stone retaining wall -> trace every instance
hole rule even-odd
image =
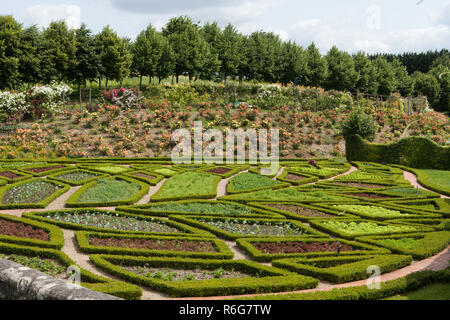
[[[34,270],[11,261],[0,259],[0,300],[122,300],[116,297],[90,290],[50,276],[41,272]]]

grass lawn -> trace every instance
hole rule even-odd
[[[419,175],[421,177],[418,179],[422,178],[432,183],[437,187],[442,190],[450,190],[450,171],[437,170],[423,169],[415,169]]]
[[[93,187],[88,189],[78,198],[77,202],[104,202],[120,200],[128,199],[138,192],[140,190],[140,186],[134,183],[130,183],[126,181],[118,180],[99,180],[97,185]]]
[[[450,283],[439,283],[435,284],[429,285],[415,291],[404,293],[406,294],[398,295],[385,299],[386,300],[450,300]]]

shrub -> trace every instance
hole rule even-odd
[[[361,136],[361,137],[370,141],[373,141],[375,137],[376,131],[375,125],[373,120],[370,116],[365,114],[362,110],[356,109],[342,125],[341,132],[342,132],[342,136],[346,137],[357,134]]]

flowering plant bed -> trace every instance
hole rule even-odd
[[[0,214],[0,241],[2,242],[33,246],[60,249],[64,243],[64,237],[61,229],[53,225],[35,221],[29,219],[16,217],[8,215]]]
[[[248,237],[286,237],[290,236],[297,237],[301,236],[312,237],[327,237],[327,235],[316,231],[296,221],[270,219],[240,218],[203,217],[190,217],[172,216],[171,220],[177,221],[198,228],[206,230],[222,238],[233,240]]]
[[[253,208],[237,203],[221,201],[195,200],[183,200],[185,201],[169,202],[161,202],[142,205],[122,206],[117,207],[116,210],[135,214],[167,217],[171,215],[211,216],[246,217],[274,218],[282,218],[282,216],[269,211]]]
[[[192,297],[196,296],[203,297],[217,295],[225,295],[288,291],[313,288],[317,286],[318,280],[305,276],[299,275],[280,269],[261,265],[254,262],[239,260],[228,261],[224,260],[210,260],[167,258],[152,258],[99,255],[91,255],[90,259],[94,264],[112,274],[130,282],[148,287],[168,294],[174,297]],[[209,276],[205,280],[205,275],[213,273],[213,279]],[[197,275],[200,271],[204,275]],[[204,280],[197,280],[199,277]],[[167,274],[167,268],[170,274]]]
[[[76,236],[78,244],[81,250],[88,253],[97,253],[116,254],[146,256],[171,256],[210,259],[229,259],[233,258],[233,253],[222,241],[209,238],[162,236],[149,236],[127,235],[77,231]]]
[[[125,213],[86,208],[88,209],[80,209],[64,210],[41,212],[28,212],[24,213],[25,217],[58,225],[64,228],[114,233],[147,234],[186,236],[202,236],[211,237],[212,235],[207,232],[171,221],[158,218],[133,215]]]
[[[70,170],[50,175],[47,178],[51,180],[55,180],[73,186],[78,186],[86,184],[95,180],[101,178],[109,176],[105,174],[100,174],[95,172],[81,169],[73,169],[75,170]]]
[[[389,250],[365,244],[358,242],[339,239],[317,239],[304,237],[302,238],[242,238],[237,240],[238,247],[245,251],[250,257],[256,261],[263,262],[269,262],[273,260],[288,258],[301,257],[307,258],[316,257],[348,256],[359,255],[384,254],[389,253]]]
[[[407,255],[376,255],[378,256],[329,257],[323,258],[301,259],[284,259],[272,261],[273,266],[313,277],[325,281],[335,283],[344,283],[368,278],[371,275],[367,271],[369,267],[375,265],[379,267],[381,274],[387,273],[408,266],[412,261],[412,257]]]
[[[319,178],[313,175],[295,172],[291,170],[288,169],[290,168],[285,168],[283,172],[280,176],[277,177],[277,180],[295,185],[300,185],[307,184],[315,182],[319,180]]]
[[[52,201],[62,194],[69,190],[69,186],[58,182],[42,179],[31,179],[8,185],[0,189],[0,209],[36,208],[44,208]]]
[[[104,164],[100,165],[90,166],[91,165],[81,166],[87,169],[92,171],[96,171],[101,173],[114,175],[119,174],[123,174],[132,170],[132,169],[125,167],[113,164]]]

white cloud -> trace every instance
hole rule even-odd
[[[355,42],[355,46],[358,51],[371,52],[390,52],[392,51],[392,47],[380,40],[369,40],[365,39],[363,40],[356,40]]]
[[[26,10],[25,20],[31,24],[36,24],[40,26],[47,27],[51,22],[60,20],[64,20],[70,28],[78,28],[81,23],[81,7],[74,5],[67,5],[64,4],[60,5],[38,5],[27,7]]]
[[[167,13],[177,13],[187,11],[192,12],[200,9],[211,8],[232,7],[240,4],[241,0],[181,0],[183,1],[177,0],[111,0],[112,5],[122,10],[140,13],[150,14]]]

